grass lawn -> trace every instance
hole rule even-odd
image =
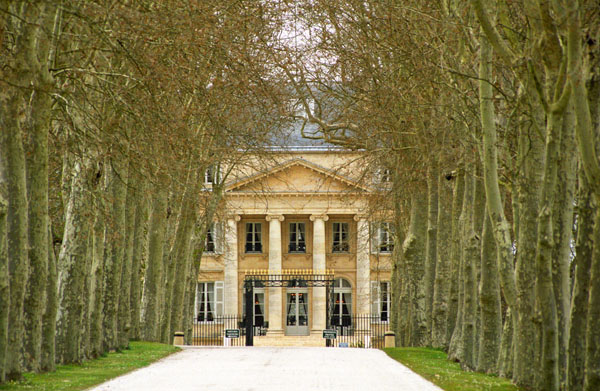
[[[30,390],[41,391],[67,391],[84,390],[125,373],[146,366],[155,361],[181,349],[170,345],[147,342],[137,342],[131,341],[129,349],[112,353],[98,359],[88,361],[78,365],[62,365],[58,367],[56,372],[39,374],[29,373],[24,374],[25,380],[21,382],[11,382],[0,386],[1,391],[15,391]]]
[[[390,356],[446,391],[518,391],[518,388],[506,379],[474,372],[466,372],[461,369],[458,363],[448,361],[446,354],[442,351],[432,349],[420,348],[387,348],[383,350]]]

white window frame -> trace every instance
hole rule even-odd
[[[393,223],[389,222],[380,222],[372,224],[371,237],[371,252],[375,254],[377,253],[388,254],[393,252],[395,244],[394,241],[394,228]],[[381,248],[385,246],[385,250]]]
[[[348,305],[350,321],[352,322],[354,310],[352,300],[353,302],[353,289],[351,284],[349,280],[343,277],[339,277],[335,278],[333,286],[334,296],[334,302],[339,300],[339,309],[340,313],[336,314],[334,312],[333,317],[337,316],[341,321],[343,312],[342,294],[348,294],[349,301]],[[336,327],[342,327],[339,325],[333,325]],[[352,327],[350,325],[344,327]]]
[[[377,316],[377,323],[389,323],[391,315],[391,283],[388,281],[371,281],[371,315]],[[387,304],[387,320],[381,320],[383,305],[384,303]],[[385,291],[385,298],[381,297],[385,290],[381,288],[385,285],[386,288]]]
[[[222,224],[219,222],[215,222],[210,224],[208,228],[206,233],[204,251],[209,254],[222,254],[222,248],[223,248],[222,244],[224,239],[223,236]],[[212,239],[213,249],[209,251],[208,243],[209,245],[209,237]]]
[[[214,182],[214,167],[212,166],[210,166],[206,168],[204,175],[204,183],[207,184],[213,184]]]
[[[217,182],[220,178],[220,173],[219,166],[217,165],[211,165],[206,168],[206,169],[204,173],[204,184],[207,185],[212,185]]]
[[[350,250],[350,226],[348,222],[332,222],[332,253],[348,253]],[[344,230],[343,228],[344,224],[346,227],[346,239],[344,242],[343,237]],[[337,233],[339,238],[338,244],[335,239]],[[336,232],[336,224],[339,229]],[[340,248],[336,248],[337,245]]]
[[[254,254],[252,253],[258,254],[263,253],[262,230],[262,222],[246,222],[245,226],[244,249],[244,253]],[[253,248],[256,248],[256,244],[260,242],[260,251],[254,250],[247,251],[247,243],[251,243]],[[248,229],[249,225],[253,227],[252,234],[252,241],[248,242],[248,233],[249,233]],[[258,234],[258,240],[256,240],[256,234]]]
[[[306,226],[305,222],[289,222],[289,235],[288,253],[306,253]],[[300,242],[304,244],[303,250],[298,250]],[[295,237],[296,239],[294,243],[291,239],[292,233],[295,233]],[[296,249],[292,251],[290,247],[293,243]],[[299,240],[300,234],[299,236],[300,231],[302,234],[303,240]],[[298,229],[302,224],[303,230]]]
[[[383,167],[381,167],[376,170],[374,178],[374,182],[383,184],[387,183],[391,183],[392,179],[392,173],[391,169]]]
[[[196,286],[194,319],[194,323],[198,323],[202,324],[219,322],[218,318],[223,315],[224,305],[224,281],[203,281],[201,282],[197,282]],[[205,304],[211,302],[209,296],[209,291],[212,287],[213,299],[212,301],[214,310],[206,311],[207,305]],[[203,300],[205,303],[203,320],[199,322],[200,308]],[[209,313],[212,313],[212,320],[207,320],[209,317]],[[202,285],[205,289],[199,289]]]

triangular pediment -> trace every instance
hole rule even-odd
[[[254,193],[258,192],[285,193],[330,193],[353,192],[362,192],[369,191],[368,188],[355,181],[336,172],[303,159],[292,159],[268,170],[237,180],[227,186],[227,192],[232,193]]]

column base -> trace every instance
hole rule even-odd
[[[310,336],[315,337],[322,337],[323,333],[323,329],[314,329],[310,331]]]

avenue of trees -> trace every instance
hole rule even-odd
[[[171,342],[173,331],[191,327],[196,278],[207,228],[215,219],[229,169],[243,163],[244,154],[265,146],[281,122],[275,105],[270,104],[279,94],[257,76],[266,74],[252,45],[263,36],[261,14],[254,6],[224,1],[173,2],[53,1],[0,1],[0,382],[20,378],[23,371],[52,371],[57,363],[77,362],[127,347],[130,339]],[[210,167],[215,174],[222,167],[209,192],[204,186],[206,170]]]
[[[430,346],[443,349],[466,369],[504,375],[526,390],[600,390],[600,178],[600,9],[596,0],[521,1],[442,0],[436,1],[313,0],[288,4],[302,35],[291,44],[283,41],[277,50],[271,50],[272,58],[296,90],[308,113],[303,120],[318,125],[319,131],[304,135],[350,148],[365,150],[374,171],[387,166],[392,176],[391,187],[375,205],[394,212],[396,229],[392,324],[399,346]]]
[[[0,7],[0,381],[19,378],[23,371],[51,371],[56,363],[77,362],[126,346],[130,338],[169,342],[173,331],[190,328],[194,287],[206,230],[217,214],[228,171],[272,141],[279,129],[298,119],[319,129],[303,136],[364,152],[369,171],[389,170],[391,181],[374,200],[379,213],[393,212],[395,239],[391,325],[400,346],[430,346],[443,349],[466,369],[507,376],[526,390],[600,390],[600,35],[600,7],[593,0],[511,1],[452,0],[426,1],[416,0],[138,1],[1,1]],[[209,192],[202,187],[206,168],[227,166]],[[293,97],[301,110],[288,110]]]

